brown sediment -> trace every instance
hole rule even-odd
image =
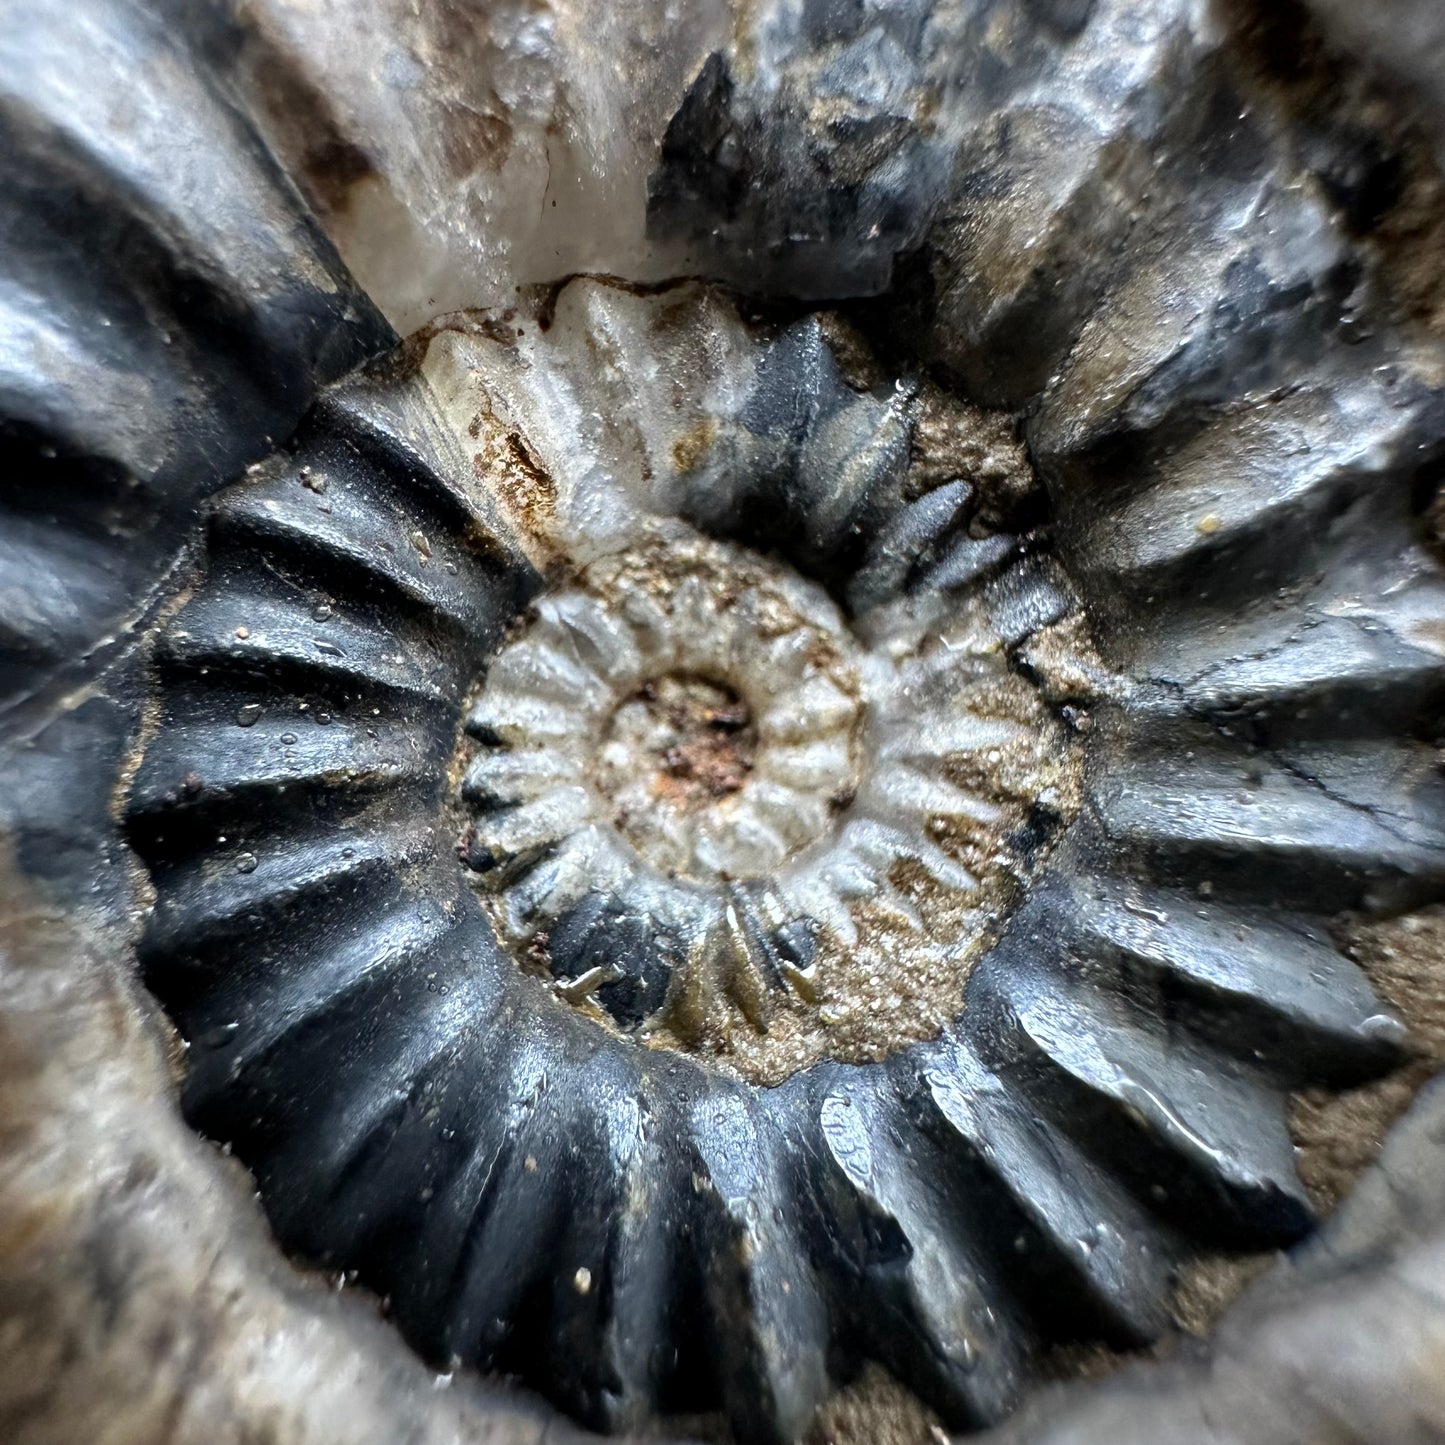
[[[806,1445],[947,1445],[949,1437],[938,1417],[879,1365],[869,1364],[854,1382],[834,1394],[819,1408],[806,1438]]]
[[[852,906],[859,940],[845,947],[825,934],[820,941],[816,1000],[779,995],[766,1034],[760,1033],[740,1010],[722,1000],[708,1042],[711,1062],[751,1082],[771,1086],[824,1057],[858,1064],[882,1060],[910,1044],[936,1038],[961,1011],[971,969],[996,940],[1024,881],[1039,865],[1047,849],[1027,860],[1010,849],[1005,838],[1026,823],[1029,800],[1019,797],[996,826],[970,830],[963,821],[933,829],[936,842],[978,877],[989,905],[985,913],[980,896],[951,890],[919,864],[901,858],[890,869],[890,882],[915,911],[918,921],[906,918],[886,903],[862,900]],[[1078,802],[1074,758],[1058,756],[1047,769],[1063,816],[1069,816]],[[1048,721],[1036,699],[1041,754],[1047,751]],[[681,1046],[662,1028],[649,1040],[655,1047]]]
[[[891,379],[862,331],[839,311],[816,312],[816,319],[841,374],[846,382],[856,390],[872,390],[890,384]]]
[[[962,477],[976,490],[975,514],[985,530],[1016,531],[1042,501],[1042,486],[1017,433],[1017,420],[1012,414],[988,410],[957,399],[933,384],[923,386],[918,398],[905,493],[911,499]]]
[[[1313,1089],[1296,1096],[1290,1122],[1301,1174],[1318,1209],[1328,1213],[1348,1192],[1358,1177],[1377,1156],[1390,1126],[1405,1112],[1420,1087],[1445,1066],[1445,906],[1438,906],[1387,921],[1355,921],[1344,927],[1340,938],[1345,951],[1360,964],[1376,990],[1408,1028],[1413,1056],[1408,1064],[1385,1078],[1339,1094]]]
[[[1185,1334],[1199,1336],[1207,1334],[1224,1312],[1252,1282],[1281,1257],[1275,1251],[1242,1255],[1210,1255],[1187,1261],[1178,1271],[1170,1310],[1176,1327]],[[1176,1341],[1168,1338],[1154,1353],[1170,1354]],[[1123,1356],[1113,1355],[1117,1363]]]
[[[695,471],[706,457],[716,438],[717,424],[710,418],[703,418],[676,439],[672,446],[672,460],[679,474],[686,474]]]
[[[758,738],[747,703],[726,683],[703,677],[673,674],[645,682],[629,701],[646,715],[648,733],[656,739],[655,773],[651,791],[659,804],[682,811],[694,810],[740,791],[752,769]]]

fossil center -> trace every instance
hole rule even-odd
[[[740,792],[754,766],[757,740],[752,712],[746,700],[725,683],[677,672],[645,682],[613,715],[606,732],[598,770],[602,790],[619,802],[619,825],[630,831],[634,811],[624,796],[638,787],[637,765],[653,770],[643,785],[652,799],[676,812],[692,812]]]
[[[703,1053],[754,1078],[776,1079],[825,1054],[864,1060],[936,1030],[958,1011],[969,967],[1009,911],[1040,844],[1072,806],[1071,731],[1009,657],[991,601],[967,588],[926,589],[847,615],[824,587],[791,564],[669,518],[639,518],[629,540],[553,582],[497,654],[475,696],[468,731],[478,745],[465,764],[463,860],[521,967],[542,977],[565,1003],[650,1045]]]
[[[764,876],[825,834],[856,788],[856,738],[862,715],[857,668],[846,660],[851,648],[841,619],[822,592],[719,543],[682,554],[675,574],[665,569],[649,597],[657,612],[632,631],[634,642],[604,675],[614,705],[595,736],[583,742],[582,770],[610,806],[613,825],[646,862],[670,877],[715,882]],[[542,635],[520,645],[572,651],[565,637],[543,621]],[[616,579],[604,568],[594,597],[615,588]]]

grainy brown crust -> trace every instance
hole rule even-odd
[[[835,1394],[818,1412],[806,1445],[940,1445],[948,1439],[937,1416],[925,1407],[904,1387],[879,1366],[869,1365],[855,1383]]]
[[[1377,991],[1408,1025],[1416,1057],[1404,1068],[1385,1078],[1337,1095],[1312,1089],[1296,1097],[1290,1129],[1299,1151],[1299,1169],[1318,1209],[1328,1213],[1344,1199],[1361,1173],[1377,1157],[1390,1127],[1405,1113],[1418,1090],[1445,1065],[1445,907],[1436,907],[1395,920],[1356,924],[1345,931],[1345,950],[1362,965]]]

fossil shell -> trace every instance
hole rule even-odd
[[[1445,688],[1445,579],[1417,516],[1445,435],[1440,341],[1394,309],[1357,195],[1359,136],[1325,125],[1310,137],[1242,64],[1224,22],[1185,2],[772,7],[705,41],[631,198],[599,241],[609,275],[484,295],[400,343],[380,313],[416,321],[417,280],[379,265],[388,206],[415,218],[436,155],[387,153],[335,233],[380,294],[368,302],[307,214],[275,154],[315,191],[283,123],[288,97],[347,74],[359,51],[295,48],[332,7],[254,6],[252,39],[299,70],[259,96],[257,62],[208,10],[171,26],[140,5],[23,6],[0,58],[16,170],[5,184],[5,435],[20,468],[0,549],[15,737],[101,668],[118,718],[92,722],[119,801],[99,834],[145,867],[141,975],[185,1040],[184,1113],[251,1169],[281,1245],[371,1288],[424,1360],[516,1375],[582,1423],[616,1431],[721,1410],[738,1440],[799,1440],[830,1390],[879,1361],[954,1428],[990,1426],[1011,1412],[1053,1344],[1152,1342],[1166,1328],[1172,1270],[1199,1252],[1289,1245],[1314,1224],[1284,1119],[1291,1090],[1355,1085],[1398,1064],[1407,1035],[1328,932],[1342,909],[1390,914],[1445,896],[1445,808],[1432,729]],[[41,858],[84,779],[63,782],[76,732],[5,762],[22,867],[79,886],[73,862]],[[134,114],[79,62],[103,54],[147,69]],[[397,96],[368,70],[347,125],[364,140]],[[487,72],[522,115],[525,36]],[[493,158],[471,201],[509,196],[499,129],[483,126]],[[432,218],[425,293],[455,237]],[[537,280],[488,253],[489,285]],[[190,518],[211,493],[194,553],[180,547]]]

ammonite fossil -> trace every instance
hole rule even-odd
[[[1438,181],[1429,133],[1323,45],[1308,14],[1169,0],[769,5],[671,15],[567,8],[250,1],[237,7],[28,0],[0,17],[3,436],[12,465],[0,542],[5,872],[16,881],[14,1020],[30,1018],[38,909],[66,914],[76,958],[116,957],[175,1028],[174,1080],[118,1066],[115,1077],[213,1142],[110,1125],[95,1084],[48,1104],[75,1141],[34,1132],[28,1190],[53,1198],[76,1149],[87,1243],[14,1291],[16,1321],[72,1321],[67,1269],[138,1305],[123,1351],[215,1350],[174,1384],[167,1424],[89,1365],[132,1438],[191,1439],[193,1379],[237,1376],[222,1438],[450,1438],[530,1438],[528,1409],[466,1381],[477,1373],[514,1379],[584,1426],[615,1432],[709,1429],[742,1441],[802,1441],[836,1392],[879,1366],[948,1430],[997,1426],[1038,1382],[1172,1339],[1181,1270],[1298,1245],[1317,1225],[1299,1162],[1298,1098],[1428,1073],[1431,987],[1386,1000],[1341,942],[1445,898],[1439,707],[1445,695],[1445,583],[1433,521],[1445,436]],[[265,1317],[283,1373],[350,1348],[265,1239],[256,1295],[155,1336],[143,1321],[216,1206],[185,1210],[198,1158],[232,1203],[255,1187],[279,1248],[387,1315],[357,1356],[386,1362],[329,1425],[300,1404],[244,1403]],[[23,1439],[82,1429],[41,1391],[12,1407]]]

